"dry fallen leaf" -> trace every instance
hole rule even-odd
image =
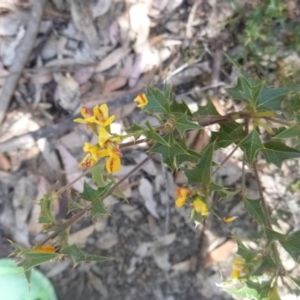
[[[66,177],[69,184],[70,183],[81,175],[82,175],[82,171],[80,169],[78,165],[78,162],[74,156],[60,143],[56,145],[56,147],[60,154],[64,167],[66,173]],[[84,179],[82,178],[72,184],[73,189],[79,192],[82,192],[83,190]]]
[[[220,246],[216,248],[207,254],[205,262],[205,266],[208,267],[213,264],[216,263],[225,261],[229,256],[233,254],[233,250],[234,250],[236,246],[236,242],[232,240],[228,240]]]
[[[156,203],[153,197],[153,189],[152,185],[149,180],[145,179],[146,178],[141,178],[139,188],[139,192],[145,202],[145,205],[147,209],[154,217],[158,219],[159,217],[159,216],[156,209]]]
[[[71,113],[75,111],[78,107],[80,102],[80,91],[78,82],[69,74],[68,73],[65,77],[59,73],[55,73],[54,78],[57,83],[57,87],[55,91],[54,97],[57,104],[61,107],[67,111]]]
[[[93,2],[89,2],[90,6],[90,8],[92,12],[93,19],[97,18],[98,17],[103,15],[108,12],[111,6],[111,0],[97,0],[92,3]]]
[[[70,235],[68,241],[70,245],[75,244],[80,246],[83,247],[85,246],[87,238],[94,232],[95,226],[94,224],[87,227],[75,232],[71,234]]]

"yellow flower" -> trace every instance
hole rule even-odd
[[[200,197],[197,197],[193,202],[193,206],[196,212],[199,213],[204,216],[208,215],[209,212],[206,204]]]
[[[98,160],[98,156],[99,146],[97,145],[92,145],[89,143],[85,143],[83,148],[84,152],[88,153],[79,165],[86,168],[93,166],[97,161]]]
[[[178,207],[182,207],[185,203],[187,199],[187,198],[190,194],[190,190],[188,188],[182,187],[178,187],[174,192],[175,195],[179,196],[175,201],[176,206]]]
[[[97,124],[103,127],[105,127],[109,125],[114,121],[115,117],[114,115],[113,115],[109,117],[109,110],[107,104],[103,104],[99,106],[95,106],[93,109],[93,113],[87,108],[86,107],[82,107],[80,111],[82,115],[85,118],[79,118],[74,120],[74,122],[83,123],[90,125],[91,124]]]
[[[242,277],[242,273],[245,272],[247,273],[247,268],[245,268],[244,263],[245,265],[245,260],[241,257],[236,257],[234,260],[232,268],[232,272],[230,277],[233,279],[240,279]]]
[[[41,246],[37,248],[34,249],[34,252],[39,252],[52,253],[56,253],[56,252],[55,248],[51,245],[44,245],[42,246]]]
[[[148,104],[148,100],[145,94],[138,94],[138,95],[134,100],[134,102],[138,102],[139,104],[138,103],[137,107],[143,107],[147,105]]]
[[[113,149],[102,149],[98,151],[98,157],[108,157],[107,161],[106,162],[106,168],[109,173],[113,173],[118,172],[121,168],[121,160],[120,158],[121,154],[119,149],[117,148]]]
[[[91,111],[86,107],[81,107],[80,111],[82,116],[84,117],[83,119],[81,118],[74,119],[74,122],[88,124],[94,124],[96,120],[95,117]]]
[[[93,109],[93,113],[97,122],[94,122],[101,126],[105,127],[109,125],[115,120],[115,116],[113,115],[109,117],[109,110],[107,104],[103,104],[99,106],[95,106]]]
[[[223,218],[222,220],[227,223],[233,222],[237,217],[238,216],[233,216],[231,217]]]

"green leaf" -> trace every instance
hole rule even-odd
[[[273,137],[275,139],[295,138],[300,138],[300,125],[294,125],[290,127],[280,132],[280,133]]]
[[[113,258],[94,255],[88,254],[81,250],[75,245],[70,245],[62,249],[62,252],[67,255],[73,260],[74,264],[74,269],[80,262],[85,261],[95,261],[100,262],[110,260]]]
[[[267,227],[265,227],[265,231],[268,241],[268,242],[272,242],[276,240],[281,241],[279,240],[283,240],[285,239],[285,235],[279,233]]]
[[[148,103],[143,110],[143,111],[151,113],[162,113],[168,115],[170,115],[170,102],[171,88],[170,86],[166,86],[164,90],[162,91],[155,88],[148,87],[146,91],[146,96],[148,100]]]
[[[52,190],[49,190],[40,201],[41,211],[39,218],[39,223],[43,223],[41,224],[47,223],[56,224],[56,220],[54,216],[53,215],[52,210],[54,201],[56,201],[57,197],[55,193],[54,195]]]
[[[220,115],[216,109],[210,98],[209,97],[207,104],[204,106],[202,106],[198,105],[198,110],[192,115],[195,117],[204,117],[206,118],[216,116],[220,116]]]
[[[244,261],[249,261],[253,259],[256,255],[256,251],[248,248],[244,245],[240,239],[235,235],[234,237],[237,243],[238,248],[237,253],[239,255],[243,258],[246,260]]]
[[[187,130],[199,130],[203,128],[203,127],[188,120],[187,115],[185,112],[181,117],[177,119],[175,124],[176,128],[178,131],[181,137],[182,137]]]
[[[257,151],[263,148],[263,145],[258,134],[256,130],[253,130],[252,132],[239,143],[239,145],[243,151],[248,161],[250,166],[252,165],[255,159]]]
[[[273,110],[273,111],[282,109],[281,108],[281,104],[284,99],[287,95],[288,93],[286,89],[281,87],[273,88],[266,87],[264,86],[261,91],[257,100],[256,108],[258,111],[265,110]]]
[[[266,225],[266,221],[265,218],[261,204],[261,200],[259,199],[253,200],[255,199],[248,199],[246,198],[242,201],[244,201],[245,208],[248,213],[261,225]]]
[[[199,161],[201,157],[201,154],[192,150],[187,149],[185,154],[180,154],[176,155],[176,160],[178,165],[182,165],[185,162],[191,162],[197,164]],[[183,148],[185,148],[184,146]]]
[[[78,209],[84,209],[84,206],[81,205],[75,201],[70,197],[68,197],[68,213]]]
[[[108,213],[102,202],[102,199],[106,194],[114,183],[113,182],[103,187],[100,187],[96,190],[89,186],[85,180],[84,185],[84,191],[80,195],[83,199],[92,203],[92,211],[93,217],[94,217],[100,214],[108,214]]]
[[[234,288],[224,288],[225,291],[232,295],[242,297],[243,299],[260,300],[269,300],[268,296],[270,289],[270,283],[262,284],[254,282],[248,281],[243,283],[245,284],[244,285]]]
[[[165,145],[169,147],[171,146],[168,143],[162,136],[155,132],[155,131],[148,122],[146,124],[149,129],[150,130],[144,131],[145,136],[152,141],[157,143]]]
[[[214,148],[214,143],[212,143],[204,150],[201,158],[198,164],[192,169],[190,169],[182,168],[182,170],[185,174],[187,176],[189,184],[194,183],[201,183],[206,186],[210,186],[209,185],[211,181],[211,174],[212,160]]]
[[[100,162],[91,168],[91,172],[93,181],[97,184],[98,187],[102,187],[106,185],[103,175],[105,171],[105,162],[104,160],[100,160]]]
[[[282,246],[292,257],[296,262],[298,262],[300,254],[300,242],[299,244],[300,236],[300,231],[296,231],[288,235],[286,239],[285,240],[281,240],[279,241]]]
[[[280,168],[282,163],[285,159],[289,159],[296,158],[300,157],[300,151],[297,149],[286,146],[285,144],[279,141],[273,140],[263,144],[264,148],[261,151],[268,163],[272,163],[276,165],[279,169]]]
[[[185,155],[190,156],[189,152],[186,149],[185,145],[184,145],[178,141],[175,140],[172,134],[170,134],[164,137],[163,137],[169,146],[162,144],[158,144],[158,143],[152,146],[149,150],[149,152],[153,152],[160,153],[162,156],[164,164],[165,163],[169,166],[172,171],[179,168],[180,164],[180,162],[177,157],[180,155]]]
[[[232,196],[238,193],[238,191],[230,191],[226,188],[222,186],[215,184],[217,183],[211,182],[210,187],[210,192],[216,191],[215,192],[219,193],[222,198],[226,198],[230,196]]]
[[[62,257],[62,255],[58,253],[38,252],[29,252],[25,254],[24,255],[24,260],[18,265],[23,267],[25,271],[30,270],[32,267],[40,265],[48,261],[50,261],[54,259],[59,259],[57,258]]]
[[[140,137],[145,129],[139,125],[137,123],[133,122],[133,125],[128,128],[126,128],[126,131],[127,133],[133,135],[137,140]]]
[[[255,104],[260,93],[263,87],[262,82],[258,79],[253,79],[244,73],[241,73],[238,79],[237,84],[235,87],[229,88],[226,89],[227,92],[233,99],[238,100],[245,101],[250,103]]]
[[[192,114],[188,106],[185,101],[177,102],[179,101],[175,100],[171,103],[170,108],[170,113],[176,116],[181,116],[183,114],[187,114],[188,116],[192,116]]]

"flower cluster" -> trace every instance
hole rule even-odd
[[[115,119],[115,115],[109,116],[109,110],[107,104],[102,104],[102,105],[94,107],[92,113],[87,107],[82,107],[81,110],[82,118],[75,119],[74,122],[86,124],[88,128],[94,131],[98,136],[98,144],[92,145],[89,143],[85,143],[83,149],[87,154],[86,155],[80,164],[80,166],[87,168],[94,165],[100,158],[106,157],[106,170],[110,173],[118,172],[121,167],[121,152],[118,145],[122,139],[118,136],[114,136],[110,134],[110,130],[109,126]]]
[[[182,207],[186,203],[188,198],[191,196],[191,192],[188,188],[184,187],[179,187],[174,192],[178,197],[175,201],[176,206],[178,207]],[[193,201],[193,206],[196,212],[202,214],[200,215],[205,216],[209,213],[207,205],[198,195]]]

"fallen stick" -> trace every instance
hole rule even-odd
[[[31,16],[28,24],[27,29],[21,43],[17,50],[16,56],[14,61],[10,68],[10,75],[6,79],[0,97],[0,125],[4,118],[5,114],[18,82],[20,76],[24,68],[30,54],[33,48],[39,28],[39,25],[42,17],[45,0],[32,0]]]

